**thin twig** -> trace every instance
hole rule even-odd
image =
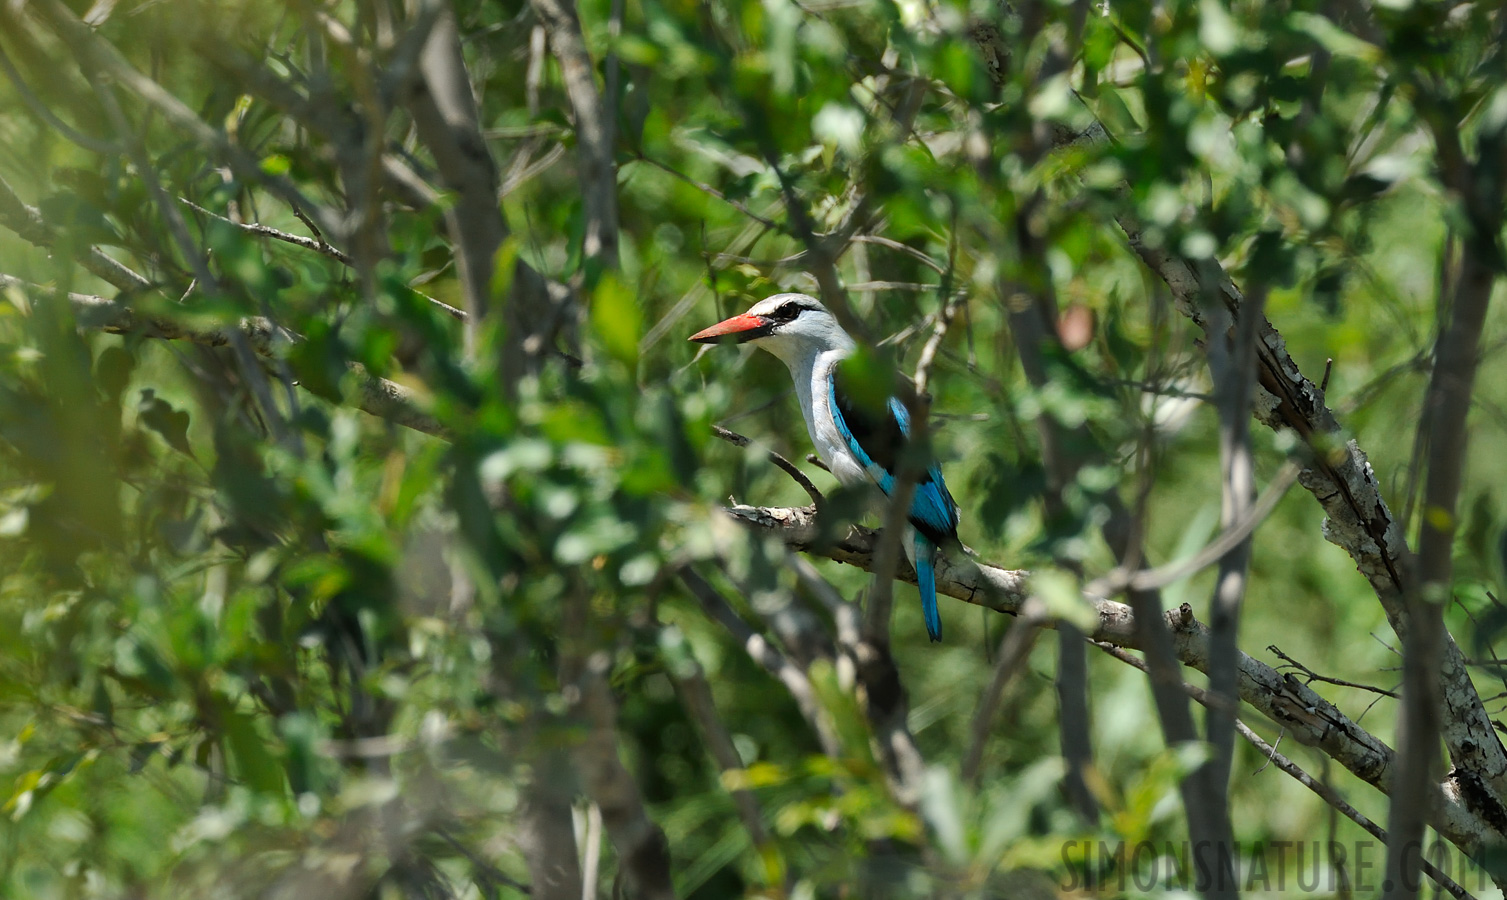
[[[256,223],[239,222],[205,208],[181,196],[178,201],[202,214],[232,226],[246,233],[277,240],[317,252],[348,266],[355,266],[350,256],[330,245],[321,238],[310,238],[289,233],[264,225]],[[311,221],[302,212],[295,212],[299,219],[312,227]]]
[[[970,739],[961,770],[961,777],[964,782],[977,787],[984,753],[998,707],[1005,690],[1025,665],[1043,624],[1048,618],[1045,604],[1032,597],[1021,608],[1016,621],[1009,628],[1000,644],[989,683],[977,702],[970,726]]]
[[[710,196],[725,203],[744,215],[771,230],[778,230],[778,225],[773,221],[753,211],[740,201],[727,197],[724,193],[712,186],[696,180],[682,173],[676,169],[660,161],[640,153],[635,156],[636,160],[650,165],[685,182]],[[789,258],[792,262],[796,257]]]
[[[789,460],[773,450],[768,450],[767,455],[772,462],[788,474],[806,492],[813,502],[820,503],[825,499],[818,488]],[[740,447],[746,447],[752,444],[752,439],[717,425],[712,424],[713,433],[719,438]]]
[[[1282,668],[1292,668],[1302,672],[1306,677],[1307,682],[1317,681],[1338,686],[1356,688],[1398,700],[1400,696],[1397,692],[1370,685],[1331,677],[1320,674],[1292,658],[1274,645],[1268,645],[1267,649],[1287,664]]]
[[[1235,730],[1264,756],[1267,760],[1317,795],[1327,804],[1354,822],[1380,841],[1386,843],[1387,835],[1383,829],[1343,799],[1333,787],[1314,778],[1291,760],[1278,752],[1276,747],[1266,742],[1242,721],[1236,719]],[[1422,860],[1421,867],[1426,874],[1458,900],[1475,900],[1464,888],[1426,860]],[[1145,672],[1147,664],[1122,648],[1100,642],[1094,642],[1096,646],[1115,658]],[[1205,689],[1183,682],[1181,686],[1184,692],[1201,704],[1211,707],[1218,699]]]
[[[1297,479],[1302,469],[1298,464],[1289,462],[1280,469],[1266,490],[1243,518],[1221,533],[1207,545],[1187,560],[1171,563],[1152,569],[1141,570],[1128,575],[1119,567],[1085,586],[1084,592],[1092,596],[1113,596],[1125,590],[1153,590],[1161,588],[1187,577],[1216,562],[1222,555],[1249,535],[1270,513]]]

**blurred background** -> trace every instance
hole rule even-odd
[[[1175,894],[1140,866],[1080,860],[1088,845],[1189,839],[1178,784],[1196,761],[1164,741],[1144,673],[1086,646],[1087,810],[1065,786],[1057,638],[1037,640],[991,716],[974,725],[1013,618],[944,596],[945,642],[927,642],[914,587],[897,583],[889,649],[904,696],[887,722],[836,634],[873,576],[740,527],[724,506],[803,507],[809,496],[766,457],[782,453],[831,496],[836,481],[816,467],[785,368],[767,353],[686,343],[686,336],[780,290],[843,299],[873,378],[912,374],[932,337],[930,442],[962,511],[961,539],[989,564],[1092,580],[1118,565],[1102,534],[1115,497],[1138,513],[1148,566],[1189,558],[1220,531],[1221,447],[1203,336],[1129,241],[1225,267],[1238,284],[1257,284],[1288,352],[1369,458],[1382,494],[1410,540],[1417,527],[1425,386],[1461,258],[1462,220],[1428,118],[1467,136],[1504,124],[1497,5],[1263,3],[584,0],[580,2],[28,0],[0,7],[0,896],[15,897],[608,897],[1035,897]],[[1257,659],[1391,691],[1401,682],[1398,636],[1309,491],[1294,486],[1255,531],[1239,646]],[[1492,716],[1507,692],[1493,649],[1500,637],[1507,397],[1500,309],[1486,320],[1455,549],[1456,600],[1445,614]],[[1245,873],[1277,842],[1371,839],[1243,741],[1236,744],[1229,809]],[[1386,822],[1386,796],[1246,707],[1250,727],[1376,822]],[[1393,741],[1396,697],[1317,681],[1313,687],[1380,740]],[[1303,442],[1253,424],[1256,488],[1265,489]],[[1208,619],[1214,568],[1166,585],[1161,600]],[[838,497],[824,522],[881,521]],[[910,736],[911,769],[883,749],[893,727]],[[1011,326],[1025,310],[1046,325],[1037,339]],[[1454,873],[1478,897],[1496,890],[1459,866]],[[754,440],[747,448],[715,438],[714,423]],[[1349,896],[1343,876],[1310,895]],[[1072,140],[1100,122],[1112,140]]]

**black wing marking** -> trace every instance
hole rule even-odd
[[[907,433],[892,411],[888,402],[877,408],[856,402],[852,391],[846,388],[847,378],[840,363],[833,371],[832,394],[840,428],[861,453],[854,453],[866,466],[872,463],[887,473],[893,474],[898,470],[900,455],[907,441]]]
[[[851,391],[844,390],[840,365],[833,373],[832,402],[839,431],[848,442],[860,464],[870,471],[883,491],[889,494],[909,435],[909,423],[906,409],[899,399],[891,396],[880,410],[855,402]],[[908,518],[921,534],[937,545],[949,544],[955,535],[958,522],[958,509],[946,486],[939,467],[933,462],[918,478]]]

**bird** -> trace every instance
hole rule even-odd
[[[801,293],[780,293],[758,302],[744,312],[695,333],[688,340],[700,343],[751,343],[781,359],[789,369],[810,438],[825,465],[843,485],[875,485],[888,496],[895,488],[901,460],[912,430],[907,405],[892,395],[881,408],[857,403],[839,364],[858,350],[857,344],[827,308],[815,298]],[[910,530],[906,549],[914,561],[927,633],[933,643],[941,640],[941,621],[936,599],[935,566],[943,548],[961,547],[957,534],[960,512],[946,485],[939,465],[934,461],[918,476],[908,515]]]

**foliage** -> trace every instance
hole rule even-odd
[[[586,248],[593,183],[566,75],[533,5],[457,0],[454,13],[508,232],[495,251],[491,311],[471,332],[430,300],[467,307],[452,173],[415,126],[412,81],[427,3],[129,0],[0,11],[0,174],[45,223],[41,242],[1,214],[0,492],[0,894],[7,896],[516,896],[532,875],[521,837],[531,784],[558,778],[605,891],[629,864],[603,840],[582,752],[594,732],[581,673],[605,672],[620,757],[669,846],[676,894],[691,896],[1050,896],[1074,878],[1067,841],[1184,841],[1177,785],[1197,761],[1162,742],[1144,674],[1096,653],[1088,670],[1099,821],[1084,821],[1061,790],[1054,641],[1040,641],[990,727],[978,784],[959,774],[1004,619],[943,598],[947,643],[927,645],[913,590],[899,585],[892,643],[926,777],[918,804],[895,789],[851,673],[819,659],[806,672],[842,751],[828,754],[799,702],[677,577],[693,567],[763,639],[789,642],[782,621],[832,624],[833,613],[791,569],[784,545],[755,538],[721,512],[727,500],[772,506],[807,502],[765,451],[800,461],[809,450],[782,368],[771,358],[685,344],[683,336],[780,289],[821,293],[811,238],[856,225],[835,264],[882,369],[911,373],[951,298],[964,298],[931,372],[932,443],[963,510],[964,542],[997,564],[1094,577],[1118,563],[1101,532],[1111,497],[1145,497],[1150,563],[1188,558],[1218,529],[1219,435],[1201,348],[1114,222],[1129,212],[1151,248],[1224,265],[1245,287],[1268,290],[1267,312],[1310,377],[1326,371],[1330,404],[1367,452],[1392,508],[1410,516],[1419,492],[1413,437],[1464,216],[1441,174],[1429,116],[1470,137],[1503,125],[1499,7],[1386,4],[1365,17],[1311,2],[1023,4],[865,0],[838,3],[585,0],[578,12],[614,133],[618,264]],[[1393,687],[1395,659],[1377,599],[1342,550],[1322,542],[1313,499],[1294,491],[1257,531],[1242,646],[1279,648],[1324,675]],[[1501,629],[1503,368],[1488,352],[1478,380],[1451,627],[1470,657],[1488,657]],[[1241,843],[1366,837],[1245,747],[1237,757],[1231,802]],[[517,262],[570,292],[551,351],[527,378],[510,374],[526,277]],[[160,328],[97,328],[67,292],[111,297],[140,316],[233,337],[226,346],[159,338]],[[1010,310],[1046,303],[1061,316],[1041,387],[1023,369]],[[402,386],[437,425],[429,435],[359,411],[371,377]],[[226,144],[218,147],[108,69],[106,51],[153,78]],[[723,771],[686,695],[704,678],[742,766]],[[1259,483],[1297,451],[1292,434],[1254,431]],[[969,34],[991,22],[1011,51],[998,84]],[[1330,780],[1374,820],[1385,821],[1386,797],[1336,769]],[[1208,571],[1167,586],[1162,602],[1208,609]],[[84,264],[93,246],[146,277],[126,290]],[[866,572],[824,561],[819,572],[850,601],[870,588]],[[285,330],[261,359],[237,328],[261,316]],[[429,201],[382,177],[384,156],[403,161],[428,187]],[[1376,697],[1338,686],[1324,693],[1356,719]],[[1390,740],[1395,703],[1384,698],[1361,723]],[[768,840],[740,820],[738,790],[752,792]],[[1042,447],[1038,416],[1069,428],[1069,446]],[[317,239],[300,247],[237,227],[239,221]],[[1115,141],[1054,146],[1100,121]],[[1088,461],[1054,487],[1050,453]],[[748,449],[714,440],[714,421],[756,438]],[[1312,772],[1328,763],[1320,750],[1282,747]],[[87,42],[57,22],[86,21]]]

